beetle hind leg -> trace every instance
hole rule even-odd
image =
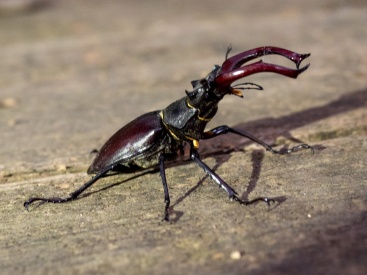
[[[70,193],[69,197],[63,198],[59,198],[55,197],[51,198],[44,198],[36,197],[30,198],[26,201],[24,203],[24,207],[28,210],[30,204],[34,202],[39,201],[47,203],[64,203],[75,199],[83,192],[99,179],[105,175],[110,170],[110,168],[100,172],[74,192]]]
[[[30,198],[26,201],[24,203],[24,207],[28,210],[30,204],[31,204],[36,201],[40,201],[50,203],[63,203],[71,200],[74,199],[70,197],[64,198],[43,198],[33,197],[35,198]]]

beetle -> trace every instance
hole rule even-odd
[[[301,62],[311,54],[299,54],[282,48],[271,46],[265,46],[252,49],[238,54],[228,58],[231,47],[227,50],[225,60],[222,66],[215,65],[210,73],[204,78],[192,81],[193,91],[186,91],[186,96],[170,104],[167,108],[147,113],[130,122],[115,133],[101,148],[87,171],[88,174],[96,175],[78,189],[65,198],[53,198],[33,197],[24,202],[24,207],[28,210],[29,205],[36,201],[55,203],[62,203],[74,200],[83,192],[98,180],[110,172],[130,172],[138,168],[143,169],[154,167],[159,167],[160,175],[163,183],[165,207],[164,212],[164,220],[169,221],[170,197],[165,172],[165,161],[176,156],[183,148],[184,144],[190,144],[190,158],[200,167],[222,188],[227,192],[229,198],[241,204],[246,205],[263,200],[269,205],[273,200],[266,197],[260,197],[250,201],[243,200],[236,191],[202,161],[198,152],[199,140],[210,139],[224,134],[231,133],[247,138],[263,146],[266,150],[276,154],[288,154],[303,149],[313,149],[309,144],[301,144],[284,151],[279,151],[249,133],[237,130],[225,125],[205,131],[206,124],[217,114],[219,101],[226,95],[235,95],[243,98],[241,90],[250,89],[258,89],[262,91],[262,87],[253,83],[243,83],[232,85],[237,80],[256,73],[269,72],[275,73],[292,78],[296,78],[308,68],[310,64],[300,68]],[[278,65],[263,62],[262,60],[245,65],[244,64],[256,58],[267,55],[280,55],[292,61],[296,65],[296,69],[292,69]]]

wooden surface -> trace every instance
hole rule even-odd
[[[367,125],[367,6],[365,1],[202,1],[54,1],[42,8],[0,14],[0,274],[78,274],[83,273],[156,274],[367,274],[367,240]],[[261,203],[246,207],[230,201],[224,192],[194,164],[187,160],[166,170],[174,213],[172,223],[161,222],[164,204],[161,180],[158,173],[133,174],[108,177],[98,182],[79,200],[61,205],[47,204],[31,206],[29,213],[23,209],[23,203],[29,196],[66,196],[89,179],[86,170],[94,157],[89,152],[98,148],[119,128],[142,113],[164,108],[170,103],[183,96],[191,81],[207,74],[214,64],[222,64],[228,44],[233,46],[232,54],[263,45],[275,45],[302,53],[311,53],[311,67],[296,80],[272,74],[260,74],[249,77],[244,81],[260,84],[265,91],[247,91],[243,100],[228,96],[220,103],[219,112],[209,127],[225,124],[247,131],[280,148],[293,146],[299,142],[313,144],[316,153],[305,151],[286,156],[273,155],[245,139],[230,135],[200,143],[200,151],[205,162],[247,199],[263,196],[274,198],[277,202],[269,208]],[[263,57],[266,62],[281,63],[281,57]]]

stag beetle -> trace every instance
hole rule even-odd
[[[191,82],[193,91],[186,91],[186,96],[174,102],[164,109],[147,113],[130,122],[115,133],[102,147],[87,171],[88,174],[96,174],[89,181],[65,198],[42,198],[38,197],[30,198],[24,203],[24,207],[28,210],[29,205],[36,201],[56,203],[64,203],[75,199],[99,179],[111,171],[124,172],[132,171],[137,168],[142,169],[153,167],[159,167],[161,179],[163,184],[165,204],[164,220],[169,221],[170,198],[165,173],[165,160],[175,156],[183,147],[184,143],[188,143],[190,147],[190,158],[200,167],[222,188],[226,191],[230,199],[234,200],[241,204],[247,205],[259,201],[264,201],[269,205],[273,200],[263,197],[248,201],[243,200],[238,193],[202,161],[198,152],[199,140],[210,139],[223,134],[232,133],[249,139],[263,146],[266,150],[276,154],[286,154],[303,149],[313,149],[307,144],[301,144],[285,151],[277,151],[269,145],[248,133],[236,130],[225,125],[206,131],[205,130],[206,125],[217,113],[219,101],[227,94],[243,97],[241,90],[248,89],[258,89],[263,90],[261,86],[251,83],[243,83],[230,86],[233,82],[249,75],[264,72],[272,72],[289,77],[295,78],[309,67],[309,64],[300,69],[300,63],[311,54],[299,54],[279,47],[265,46],[243,52],[228,58],[231,47],[228,48],[225,61],[221,66],[215,65],[212,70],[205,78]],[[294,62],[298,69],[291,69],[278,65],[266,63],[261,60],[257,62],[243,66],[247,62],[259,57],[272,54],[280,55]]]

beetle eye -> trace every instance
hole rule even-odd
[[[197,95],[197,93],[198,95],[197,90],[194,90],[190,92],[186,90],[185,91],[186,95],[191,99],[194,99]]]
[[[200,80],[194,80],[190,82],[192,83],[191,84],[194,89],[200,82]]]

